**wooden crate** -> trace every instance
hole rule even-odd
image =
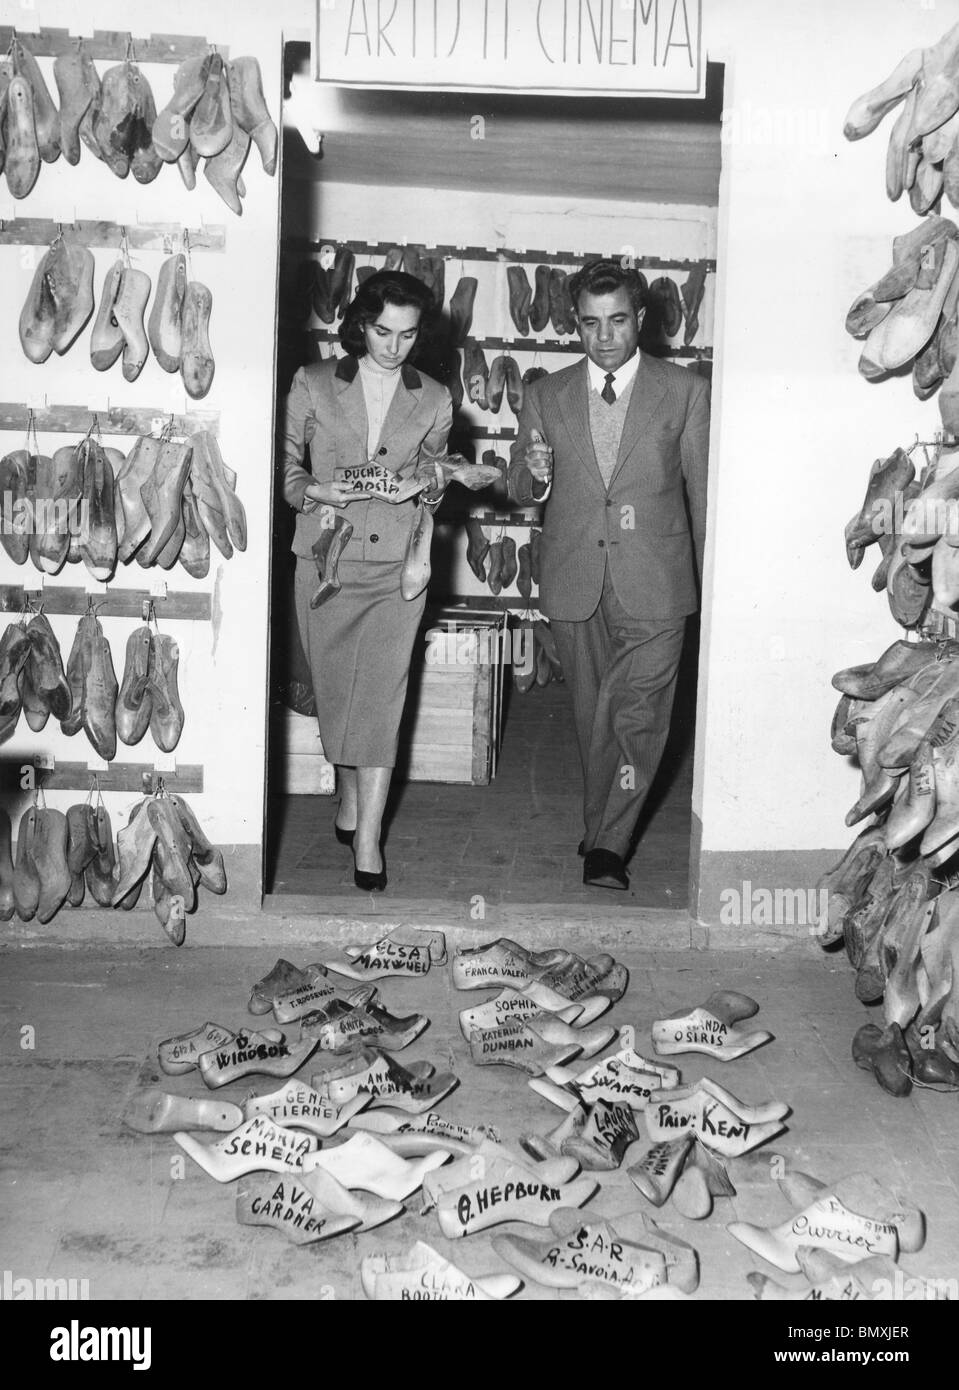
[[[444,609],[425,624],[416,648],[398,750],[396,775],[408,780],[486,785],[495,774],[499,749],[503,675],[502,644],[505,621],[503,613],[476,614],[459,609]],[[316,718],[300,716],[278,706],[272,723],[273,765],[282,770],[280,790],[290,794],[333,794],[334,770],[323,754]]]

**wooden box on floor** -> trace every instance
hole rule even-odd
[[[431,612],[418,641],[411,670],[407,704],[401,727],[396,776],[412,781],[487,785],[495,774],[500,742],[504,638],[509,636],[504,612],[474,612],[455,607]],[[334,790],[334,768],[324,757],[316,720],[278,707],[274,719],[275,765],[283,770],[281,790],[287,794],[330,795]]]
[[[280,792],[292,795],[333,795],[335,791],[335,769],[324,756],[315,716],[300,715],[282,706],[274,706],[271,732],[271,767],[276,768],[280,776]]]
[[[508,633],[505,614],[498,610],[475,611],[459,606],[430,611],[417,648],[426,654],[411,670],[409,695],[400,734],[398,773],[413,781],[487,785],[495,775],[500,741],[504,638]]]

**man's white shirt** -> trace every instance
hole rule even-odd
[[[618,398],[627,388],[633,380],[638,370],[641,360],[641,353],[637,350],[630,359],[619,367],[613,374],[613,390]],[[590,388],[601,394],[606,384],[607,371],[603,367],[586,357]]]

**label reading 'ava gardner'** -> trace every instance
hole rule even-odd
[[[252,1214],[277,1225],[311,1234],[319,1234],[327,1223],[327,1214],[318,1204],[312,1194],[295,1182],[287,1180],[278,1182],[269,1194],[253,1198],[250,1205]],[[313,1214],[318,1208],[323,1214]]]

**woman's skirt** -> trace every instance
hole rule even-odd
[[[298,557],[295,580],[295,601],[302,642],[312,674],[319,729],[325,757],[332,763],[348,766],[394,766],[413,650],[426,601],[425,592],[412,602],[403,599],[400,592],[402,561],[385,563],[339,562],[338,571],[342,589],[314,611],[308,605],[319,583],[313,559]]]

